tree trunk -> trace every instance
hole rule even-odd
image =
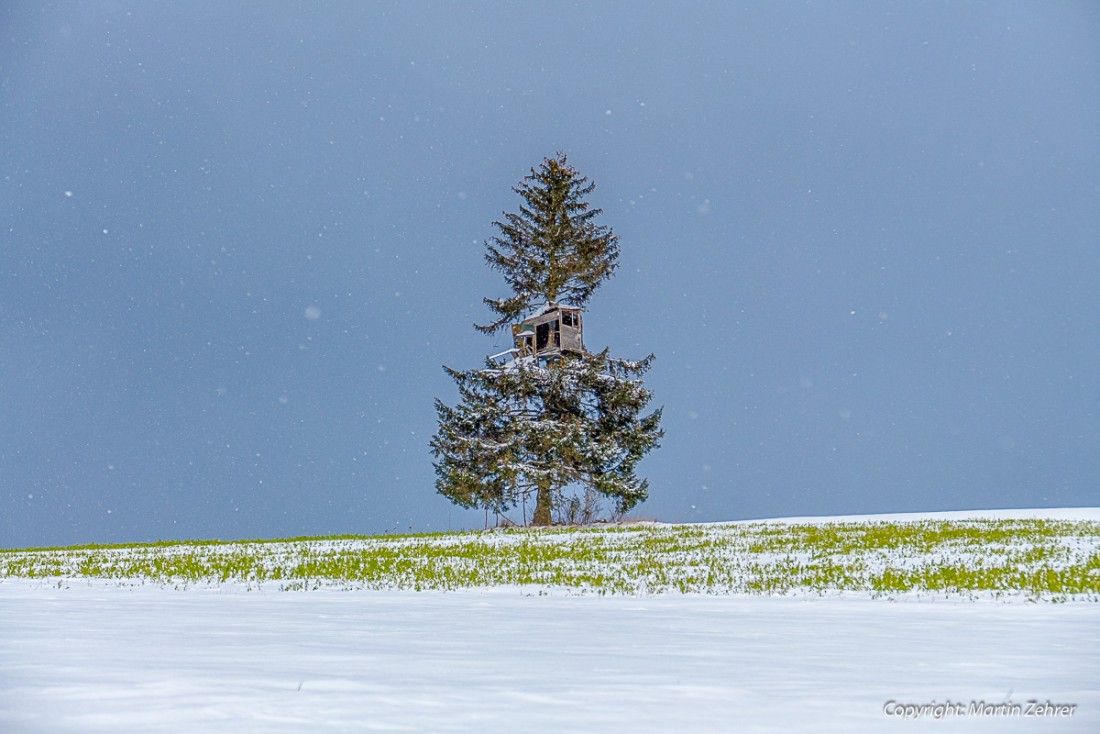
[[[533,517],[532,524],[536,526],[549,526],[552,524],[551,501],[551,490],[550,481],[538,483],[537,489],[536,506]]]

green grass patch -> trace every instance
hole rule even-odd
[[[340,536],[239,541],[195,541],[12,550],[0,550],[0,578],[70,579],[91,578],[178,586],[235,583],[292,590],[325,587],[381,589],[452,589],[500,586],[561,587],[596,593],[818,594],[856,592],[887,597],[912,593],[953,597],[1021,596],[1037,600],[1100,599],[1100,523],[1039,520],[877,521],[810,524],[763,522],[744,524],[570,528],[388,536]]]

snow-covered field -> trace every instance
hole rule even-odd
[[[256,732],[467,731],[490,732],[959,731],[1100,732],[1100,603],[1035,603],[1020,595],[973,601],[924,595],[877,598],[855,593],[795,596],[666,594],[651,596],[577,594],[568,590],[519,587],[455,591],[342,590],[331,588],[293,593],[235,583],[178,588],[95,579],[0,579],[0,732]],[[1092,519],[1085,511],[1067,511],[1070,519]]]
[[[904,522],[948,520],[952,521],[967,520],[1018,520],[1033,519],[1057,521],[1085,521],[1100,522],[1100,507],[1075,508],[1001,509],[880,514],[872,515],[847,515],[770,518],[763,520],[736,521],[736,524],[757,522],[778,523],[832,523],[855,522]]]

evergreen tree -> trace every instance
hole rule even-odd
[[[536,502],[534,524],[551,525],[554,508],[564,509],[562,491],[571,485],[580,485],[612,501],[614,514],[623,514],[648,497],[648,481],[635,476],[636,465],[664,434],[659,428],[661,410],[641,416],[652,395],[637,378],[649,368],[653,355],[639,361],[616,360],[604,352],[576,355],[544,367],[522,361],[504,369],[487,363],[485,368],[463,372],[446,369],[459,386],[461,401],[454,409],[436,400],[440,428],[431,445],[436,458],[437,489],[456,503],[468,507],[485,507],[502,514],[534,494]]]
[[[534,524],[547,526],[555,520],[568,521],[591,516],[593,498],[609,498],[614,514],[623,514],[648,497],[648,481],[634,475],[639,460],[659,442],[661,410],[642,415],[652,396],[639,378],[652,363],[653,355],[639,361],[616,359],[607,354],[571,349],[546,362],[520,358],[503,367],[487,360],[483,369],[460,371],[444,368],[458,386],[461,399],[455,408],[436,400],[439,429],[431,444],[437,477],[437,490],[460,506],[488,508],[501,514],[535,496]],[[614,272],[619,252],[617,235],[592,221],[599,212],[582,199],[595,188],[560,156],[547,159],[514,189],[523,199],[519,214],[505,214],[505,223],[494,222],[501,234],[486,243],[488,263],[503,274],[514,294],[503,300],[485,299],[499,320],[477,329],[489,333],[539,307],[584,306],[596,288]],[[567,488],[585,489],[585,503],[564,500]]]
[[[492,223],[500,233],[487,241],[485,257],[491,268],[502,273],[514,294],[509,299],[484,299],[498,317],[495,322],[475,328],[491,334],[543,303],[562,303],[583,308],[599,285],[616,271],[620,239],[607,227],[598,225],[593,221],[603,210],[591,208],[584,199],[596,186],[569,165],[564,154],[559,153],[555,158],[548,158],[513,189],[523,200],[518,213],[504,213],[504,220]]]

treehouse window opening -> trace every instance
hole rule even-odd
[[[556,348],[560,346],[560,334],[557,320],[546,323],[539,324],[536,329],[536,351],[542,351],[551,345]]]

